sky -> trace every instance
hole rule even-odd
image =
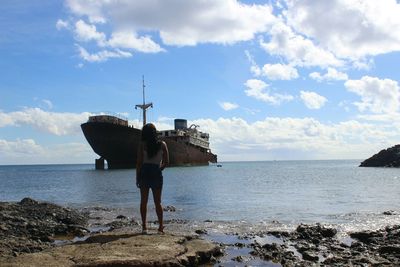
[[[64,0],[1,0],[0,12],[0,164],[40,164],[93,163],[97,156],[86,141],[80,127],[92,115],[103,113],[117,114],[127,118],[136,128],[142,125],[140,111],[133,108],[142,102],[142,75],[146,80],[146,102],[153,102],[154,108],[148,111],[147,118],[160,130],[173,128],[173,120],[178,117],[200,125],[200,130],[209,133],[211,150],[218,155],[218,161],[364,159],[383,149],[399,143],[400,109],[399,65],[400,59],[400,2],[395,0],[327,0],[322,1],[304,0],[255,1],[217,0]]]

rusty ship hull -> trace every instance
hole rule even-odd
[[[101,160],[106,160],[108,169],[117,169],[136,168],[137,154],[141,136],[141,130],[134,127],[104,122],[87,122],[80,125],[86,139],[95,153],[99,155]],[[209,151],[181,142],[177,139],[165,137],[160,138],[165,141],[169,150],[170,166],[188,166],[207,165],[211,162],[217,162],[217,156]]]
[[[217,156],[211,153],[200,149],[194,146],[179,142],[180,141],[173,138],[165,138],[165,137],[161,139],[166,142],[169,152],[170,166],[191,166],[208,165],[210,161],[212,163],[217,163]]]
[[[80,124],[85,137],[94,152],[100,156],[100,158],[106,160],[108,168],[111,169],[136,168],[137,152],[139,146],[141,134],[141,130],[132,127],[115,124],[112,124],[104,122],[87,122],[87,123]]]

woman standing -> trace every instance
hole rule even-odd
[[[169,164],[169,155],[167,146],[165,142],[158,140],[156,127],[153,124],[149,123],[144,125],[142,130],[141,141],[138,152],[136,171],[136,184],[140,189],[141,196],[140,209],[142,224],[142,232],[147,234],[147,227],[146,222],[148,197],[150,188],[152,190],[153,198],[158,219],[159,225],[158,232],[163,233],[164,226],[163,225],[163,209],[161,203],[161,197],[163,182],[162,170]]]

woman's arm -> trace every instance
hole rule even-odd
[[[169,163],[169,153],[168,148],[165,142],[163,140],[162,143],[162,148],[163,152],[162,159],[160,166],[161,171],[162,170],[166,168],[164,167],[167,167]]]
[[[136,183],[137,187],[139,187],[139,183],[140,173],[143,162],[143,146],[142,142],[140,142],[137,154],[136,172]]]

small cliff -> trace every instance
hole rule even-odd
[[[382,150],[378,153],[367,159],[362,162],[361,161],[360,167],[400,167],[400,145],[395,145],[395,146]]]

